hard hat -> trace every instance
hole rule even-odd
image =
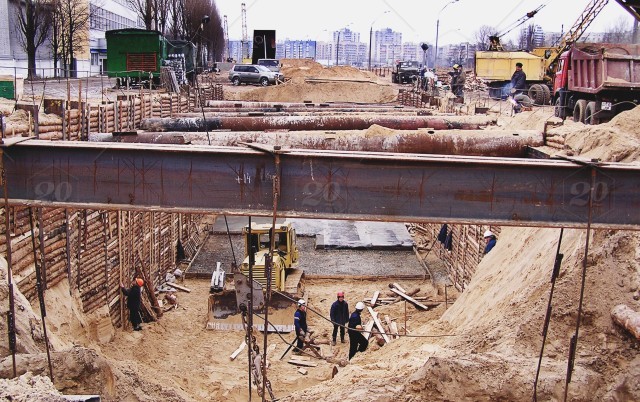
[[[135,280],[137,285],[141,287],[143,286],[144,282],[141,278],[136,278],[136,280]]]
[[[489,230],[485,231],[483,238],[484,237],[491,237],[495,235]]]
[[[344,293],[345,292],[341,291],[337,293],[337,296],[340,297],[344,297]]]
[[[363,302],[359,301],[360,302],[357,302],[355,307],[357,311],[358,310],[364,310],[365,306]]]
[[[306,301],[303,299],[299,299],[298,302],[298,306],[301,306],[306,305]]]
[[[453,68],[456,69],[460,68],[460,65],[459,64],[455,64],[454,63]]]

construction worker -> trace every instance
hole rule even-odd
[[[456,97],[461,98],[465,97],[463,92],[466,79],[466,75],[462,67],[458,64],[453,64],[453,72],[450,72],[451,77],[451,86],[452,92]]]
[[[515,89],[515,94],[523,94],[526,90],[526,74],[523,70],[523,64],[519,62],[515,64],[516,68],[511,78],[510,84],[512,89]]]
[[[303,298],[297,301],[297,309],[294,315],[294,325],[297,337],[296,349],[294,349],[294,353],[298,354],[302,353],[304,345],[304,340],[308,330],[306,318],[306,302]]]
[[[363,302],[360,301],[356,303],[355,310],[351,315],[349,319],[348,326],[349,330],[348,330],[350,342],[349,361],[358,352],[364,352],[368,346],[368,341],[361,332],[362,328],[361,313],[365,307]]]
[[[124,283],[120,283],[121,290],[123,294],[127,296],[127,307],[130,313],[129,318],[134,330],[138,331],[142,330],[141,323],[142,323],[142,319],[140,311],[141,307],[141,293],[144,282],[141,278],[135,278],[132,284],[131,288],[125,288],[123,284]]]
[[[339,328],[340,331],[341,343],[345,343],[345,325],[349,319],[349,313],[348,304],[345,300],[344,296],[344,292],[341,291],[337,293],[337,300],[333,302],[330,311],[330,318],[333,323],[334,327],[332,337],[332,345],[335,346],[336,342],[337,334]]]
[[[484,234],[484,238],[486,245],[484,251],[485,256],[496,244],[497,243],[497,239],[494,233],[489,230],[486,230]]]

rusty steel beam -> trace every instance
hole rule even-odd
[[[256,143],[276,145],[289,148],[347,151],[407,153],[505,157],[524,157],[527,146],[532,147],[543,146],[543,135],[535,130],[516,130],[512,131],[498,130],[439,130],[396,131],[390,130],[377,133],[365,130],[361,131],[325,132],[316,131],[270,132],[255,131],[242,132],[181,133],[177,132],[159,133],[140,133],[136,135],[116,136],[109,134],[91,134],[89,140],[95,142],[162,143],[188,143],[198,145],[229,146],[237,146],[243,143]]]
[[[488,224],[585,228],[590,214],[595,228],[640,229],[640,166],[627,164],[606,163],[590,166],[563,160],[536,160],[354,152],[288,150],[275,152],[279,154],[281,174],[278,215],[284,217],[296,217],[418,222],[478,223]],[[2,147],[2,162],[10,204],[111,209],[136,209],[216,213],[234,215],[273,216],[273,181],[276,173],[273,153],[249,149],[176,145],[106,144],[30,140]],[[595,172],[595,187],[591,188],[592,172]]]
[[[149,131],[183,131],[187,132],[215,130],[244,131],[267,130],[289,130],[293,131],[308,130],[353,130],[366,129],[375,124],[389,128],[401,130],[414,130],[422,128],[431,128],[440,130],[449,129],[457,129],[476,130],[487,125],[495,125],[497,118],[484,116],[382,116],[361,115],[363,116],[280,116],[240,117],[182,118],[147,118],[142,121],[140,128]]]

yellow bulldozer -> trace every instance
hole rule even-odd
[[[244,330],[240,313],[240,305],[248,306],[251,301],[253,311],[257,314],[254,320],[254,325],[259,331],[264,331],[264,315],[268,276],[267,266],[271,266],[271,298],[269,304],[269,331],[289,332],[293,331],[293,316],[296,308],[295,301],[303,297],[304,289],[304,271],[298,267],[299,251],[297,247],[295,230],[290,223],[277,223],[274,227],[270,224],[253,224],[243,227],[242,232],[244,243],[244,258],[241,266],[229,275],[218,265],[212,276],[208,305],[207,329],[228,330]]]

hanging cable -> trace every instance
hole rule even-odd
[[[575,332],[571,339],[570,343],[569,356],[566,376],[566,380],[564,394],[564,401],[567,401],[569,383],[571,382],[572,372],[574,367],[576,350],[579,333],[584,295],[584,291],[586,279],[587,261],[589,249],[590,234],[592,218],[594,191],[595,193],[596,171],[596,166],[593,164],[589,164],[591,171],[591,181],[588,202],[588,216],[584,254],[582,262],[582,278],[580,292],[578,311],[577,315]]]
[[[45,319],[46,315],[46,310],[44,298],[44,292],[42,278],[41,266],[38,262],[35,240],[32,206],[29,206],[29,216],[32,246],[36,277],[36,286],[40,308],[40,312],[48,362],[50,378],[53,384],[54,380],[50,352],[50,347],[47,332]],[[39,231],[42,235],[42,227],[39,227]],[[44,254],[40,257],[44,260]]]
[[[534,402],[537,401],[537,387],[543,354],[549,326],[552,308],[552,302],[556,280],[559,274],[561,263],[564,256],[560,251],[564,228],[561,228],[552,274],[551,279],[551,286],[544,324],[542,333],[543,337],[534,384],[534,391],[533,398]]]
[[[233,259],[233,265],[232,270],[234,273],[237,269],[238,265],[237,266],[237,261],[235,255],[234,249],[231,237],[228,223],[227,219],[226,214],[224,216],[226,228],[227,235],[229,240],[231,250]]]

